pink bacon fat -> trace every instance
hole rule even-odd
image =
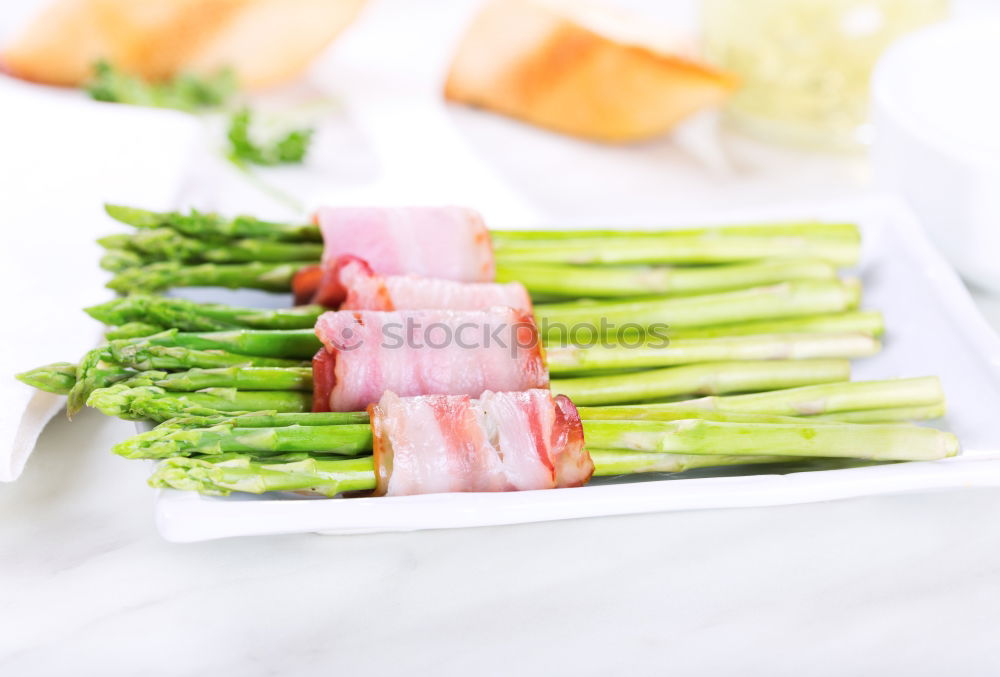
[[[594,465],[584,446],[583,427],[574,405],[564,395],[554,396],[546,389],[533,389],[521,392],[485,392],[478,400],[465,396],[433,396],[401,397],[392,392],[385,393],[377,404],[370,406],[377,484],[376,495],[396,496],[446,492],[487,492],[529,490],[581,486],[592,476]]]
[[[383,275],[414,275],[466,282],[492,282],[495,272],[491,239],[482,217],[474,210],[456,206],[434,207],[323,207],[316,212],[315,220],[321,231],[324,242],[323,264],[347,254],[356,256],[368,262],[374,272]]]
[[[529,313],[533,312],[529,294],[523,285],[517,282],[505,283],[466,283],[443,279],[412,276],[383,276],[375,274],[366,261],[353,256],[343,256],[332,262],[335,278],[342,291],[340,295],[343,299],[340,310],[411,310],[434,309],[461,310],[483,310],[498,306],[505,306]]]
[[[430,395],[457,395],[478,396],[486,390],[522,390],[548,387],[548,374],[537,329],[530,313],[498,307],[482,311],[421,310],[409,311],[331,311],[320,316],[316,325],[316,333],[333,363],[325,359],[326,381],[332,384],[328,393],[317,391],[314,397],[314,411],[357,411],[379,400],[383,393],[390,390],[401,396]]]

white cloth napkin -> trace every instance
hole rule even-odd
[[[0,246],[0,285],[3,346],[0,362],[0,481],[13,481],[20,474],[45,423],[62,407],[65,398],[37,391],[14,380],[14,374],[52,361],[76,361],[98,341],[102,327],[83,312],[82,307],[111,298],[113,294],[103,286],[109,276],[98,268],[100,250],[94,241],[97,236],[122,229],[103,213],[103,202],[116,202],[158,209],[172,206],[202,133],[198,121],[185,114],[89,101],[79,92],[57,90],[0,77],[0,218],[4,240]]]

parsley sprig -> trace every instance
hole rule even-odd
[[[229,159],[238,164],[252,164],[268,166],[302,163],[308,150],[314,130],[310,128],[293,129],[269,143],[257,141],[251,135],[252,112],[245,108],[232,115],[229,125],[228,134],[230,145]]]
[[[98,61],[94,66],[94,75],[84,88],[92,98],[101,101],[174,109],[190,112],[194,112],[222,108],[237,92],[236,76],[231,69],[222,69],[213,75],[205,76],[183,73],[162,82],[149,82],[141,78],[127,74],[105,61]]]

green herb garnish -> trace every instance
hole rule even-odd
[[[237,89],[236,77],[232,69],[222,69],[213,75],[201,76],[185,73],[161,82],[152,83],[123,72],[106,61],[100,61],[94,64],[94,77],[85,85],[85,89],[94,100],[155,107],[176,109],[190,112],[221,107],[234,95]]]
[[[314,130],[310,128],[295,129],[269,143],[258,142],[251,138],[250,131],[252,115],[249,109],[243,109],[233,115],[230,120],[228,135],[230,143],[230,158],[234,163],[243,165],[250,164],[271,166],[282,164],[295,164],[302,163],[307,152]]]

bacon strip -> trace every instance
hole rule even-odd
[[[304,305],[312,303],[317,294],[323,275],[323,268],[318,265],[311,265],[300,269],[295,273],[292,279],[292,289],[295,305]]]
[[[322,347],[314,356],[312,360],[313,380],[313,399],[312,412],[330,412],[330,400],[329,395],[336,382],[335,368],[336,362],[336,353],[328,351]]]
[[[333,384],[328,392],[316,392],[316,399],[327,402],[330,411],[355,411],[377,401],[387,390],[405,396],[436,394],[478,396],[487,390],[513,391],[548,387],[548,377],[537,329],[530,314],[509,308],[493,308],[486,311],[333,311],[322,314],[317,322],[316,332],[327,352],[335,356]]]
[[[401,397],[392,392],[385,393],[377,404],[369,406],[374,444],[374,459],[377,481],[376,495],[394,496],[446,492],[484,492],[528,490],[580,486],[588,481],[595,467],[584,445],[581,420],[567,397],[552,395],[549,390],[534,389],[522,392],[486,392],[478,401],[465,396],[435,396]]]
[[[327,264],[331,272],[324,280],[329,297],[342,299],[340,310],[412,310],[435,309],[458,310],[483,310],[497,306],[505,306],[530,313],[532,309],[530,297],[524,286],[518,282],[506,283],[466,283],[443,279],[412,276],[382,276],[375,274],[367,262],[354,256],[343,256]]]
[[[364,207],[323,207],[314,216],[324,238],[323,262],[327,263],[345,255],[354,255],[368,262],[374,271],[383,275],[416,275],[465,282],[489,282],[493,280],[495,271],[491,239],[481,216],[471,208],[450,207],[414,207],[392,208]]]

